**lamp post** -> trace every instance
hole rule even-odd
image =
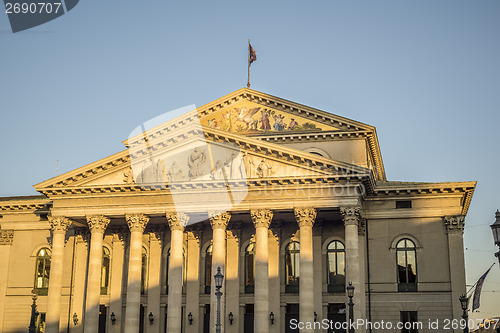
[[[220,306],[222,293],[220,290],[222,287],[223,279],[224,277],[221,271],[220,265],[217,269],[217,273],[214,275],[216,292],[215,294],[217,298],[217,308],[216,329],[216,333],[221,333],[221,311]]]
[[[468,322],[468,304],[469,298],[464,294],[462,295],[459,298],[463,312],[462,317],[465,321],[464,333],[469,333]]]
[[[38,314],[37,308],[36,301],[38,297],[38,293],[36,289],[34,289],[31,291],[31,295],[33,302],[31,306],[31,317],[29,329],[29,333],[36,333],[36,318]]]
[[[494,223],[490,226],[492,231],[495,244],[499,247],[499,251],[494,255],[499,259],[499,264],[500,262],[500,212],[498,209],[495,214],[496,219]]]
[[[356,331],[355,330],[352,324],[353,324],[354,320],[353,308],[354,306],[353,300],[354,292],[355,287],[352,284],[352,282],[349,282],[349,283],[346,289],[347,289],[347,294],[349,298],[349,304],[348,302],[349,310],[349,327],[348,331],[349,333],[353,333]]]

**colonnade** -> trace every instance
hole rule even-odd
[[[274,295],[274,290],[270,291],[269,256],[269,230],[273,217],[273,211],[269,209],[250,210],[251,219],[255,228],[255,257],[254,326],[255,332],[266,333],[270,332],[270,294]],[[168,291],[167,332],[181,332],[182,314],[182,291],[183,249],[185,230],[190,217],[186,214],[173,212],[165,214],[171,236],[168,282],[170,287]],[[314,322],[315,297],[322,296],[315,293],[313,258],[313,228],[317,213],[315,208],[305,207],[294,210],[299,229],[300,245],[299,313],[301,322]],[[139,331],[141,290],[142,239],[144,230],[149,221],[149,217],[143,214],[133,214],[125,216],[130,232],[130,239],[124,332],[130,333]],[[97,333],[99,324],[100,286],[103,238],[110,219],[102,215],[86,217],[91,234],[88,263],[84,327],[84,333]],[[72,221],[64,217],[50,217],[53,235],[52,243],[52,266],[49,287],[49,306],[47,312],[47,333],[59,333],[63,258],[65,234]],[[358,233],[360,224],[360,206],[340,207],[345,227],[346,253],[346,277],[357,288],[355,297],[361,305],[365,302],[364,277],[360,277],[360,262]],[[211,275],[215,275],[218,266],[226,276],[226,247],[232,246],[227,237],[226,230],[231,218],[230,212],[208,212],[213,234],[212,270]],[[189,250],[188,258],[197,261],[189,272],[187,294],[191,295],[186,302],[186,312],[198,313],[199,302],[190,303],[190,299],[199,299],[199,285],[195,288],[197,276],[190,276],[198,271],[199,254]],[[215,283],[211,283],[211,309],[216,309]],[[188,231],[187,242],[196,242],[199,238],[194,231]],[[211,310],[210,323],[211,331],[215,331],[215,311]],[[220,308],[224,309],[226,293],[224,284],[222,288],[223,296]],[[150,295],[156,299],[158,313],[160,300],[159,295]],[[356,319],[361,317],[361,307],[357,306]]]

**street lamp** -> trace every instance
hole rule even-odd
[[[31,317],[29,329],[29,333],[35,333],[36,331],[36,318],[38,314],[37,308],[36,301],[38,297],[38,293],[36,289],[35,288],[31,291],[31,295],[33,302],[31,306]]]
[[[189,312],[188,317],[189,326],[190,325],[194,324],[193,323],[193,316],[191,312]]]
[[[500,212],[498,209],[495,214],[496,219],[494,223],[490,226],[492,230],[494,240],[495,244],[499,247],[499,251],[494,255],[499,259],[499,264],[500,262]]]
[[[465,321],[464,333],[469,333],[468,322],[468,304],[469,298],[464,294],[459,297],[459,298],[463,312],[462,317]]]
[[[148,318],[151,326],[152,325],[154,324],[154,316],[151,311],[148,316]]]
[[[116,323],[116,316],[114,312],[112,312],[110,316],[112,326],[113,325],[117,324]]]
[[[354,291],[355,287],[352,284],[352,282],[349,282],[347,288],[347,294],[349,298],[349,304],[348,302],[349,310],[349,328],[348,332],[350,333],[354,333],[355,331],[353,326],[354,318],[353,309],[354,305],[353,301]]]
[[[217,269],[217,273],[214,275],[216,292],[215,294],[217,298],[217,312],[216,329],[216,333],[221,333],[221,313],[220,306],[222,293],[220,290],[222,287],[223,279],[224,277],[221,271],[220,265]]]

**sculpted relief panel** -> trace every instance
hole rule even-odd
[[[268,107],[264,107],[258,104],[247,101],[242,101],[230,107],[226,108],[208,116],[201,120],[202,125],[229,132],[237,133],[254,134],[270,132],[284,132],[291,131],[300,132],[329,130],[335,130],[336,128],[312,121],[305,118],[272,108]]]

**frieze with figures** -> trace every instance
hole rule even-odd
[[[330,130],[335,130],[336,128],[329,126],[292,114],[267,107],[259,106],[250,102],[246,102],[240,105],[224,109],[208,116],[202,120],[202,124],[208,127],[235,133],[244,133],[249,134],[265,132],[280,132],[293,131],[300,132]]]

